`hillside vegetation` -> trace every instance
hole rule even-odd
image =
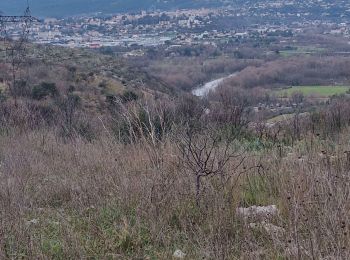
[[[349,58],[329,54],[287,55],[280,53],[286,43],[260,48],[239,41],[236,48],[223,44],[216,48],[207,45],[183,46],[173,49],[165,47],[142,49],[144,56],[127,58],[116,49],[93,51],[30,45],[22,59],[1,56],[0,67],[0,259],[169,259],[174,258],[197,259],[350,259],[349,181],[350,159],[350,106],[347,88],[349,84]],[[206,82],[232,73],[236,75],[223,82],[216,91],[203,98],[194,97],[189,92]],[[322,97],[315,100],[308,95],[322,88]],[[321,50],[326,52],[328,44],[328,37]],[[137,47],[125,47],[124,52],[128,53]],[[286,97],[277,96],[286,91]]]
[[[170,259],[178,249],[190,259],[348,259],[350,255],[349,188],[350,108],[347,96],[333,97],[316,110],[304,113],[298,108],[292,116],[273,124],[260,120],[252,112],[253,92],[232,89],[211,99],[198,99],[188,94],[169,88],[144,72],[133,69],[119,59],[82,51],[55,49],[44,59],[45,50],[36,49],[46,63],[33,59],[18,71],[17,81],[12,85],[8,64],[1,64],[2,92],[0,106],[0,226],[0,259],[36,258],[43,259]],[[258,213],[257,205],[273,210]],[[55,55],[60,56],[60,62],[54,59]]]

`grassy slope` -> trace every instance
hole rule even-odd
[[[300,86],[296,87],[292,87],[290,88],[277,91],[277,95],[285,97],[289,97],[293,94],[297,92],[303,93],[304,95],[309,96],[314,95],[322,97],[329,97],[334,95],[345,94],[350,88],[350,87],[346,86]]]
[[[349,148],[348,131],[334,143],[311,137],[299,142],[293,147],[285,146],[248,153],[244,165],[236,169],[240,157],[231,162],[226,171],[233,172],[235,182],[230,182],[223,189],[215,179],[206,179],[206,191],[202,201],[203,207],[197,209],[194,203],[193,175],[177,164],[176,144],[169,141],[157,145],[157,155],[162,161],[161,165],[155,165],[149,152],[151,147],[146,143],[128,146],[116,143],[107,137],[93,143],[86,143],[78,140],[67,143],[59,141],[52,133],[46,131],[20,135],[0,136],[2,145],[0,151],[2,180],[9,180],[0,183],[1,222],[1,258],[32,258],[38,256],[51,259],[103,258],[118,259],[170,259],[175,249],[179,248],[187,254],[189,259],[283,259],[292,254],[296,258],[296,237],[299,241],[302,259],[310,252],[320,256],[340,259],[338,254],[348,252],[342,248],[350,243],[349,235],[343,235],[349,225],[348,210],[349,191],[347,185],[341,185],[348,179],[345,151]],[[285,235],[271,235],[266,230],[249,228],[234,214],[237,206],[265,205],[276,204],[281,212],[280,217],[272,220],[274,224],[285,228]],[[254,169],[236,178],[243,169],[251,167],[261,162],[264,170],[263,175]],[[331,156],[327,160],[321,152],[328,151]],[[338,179],[330,180],[329,170]],[[344,232],[340,226],[345,226]]]
[[[169,259],[177,248],[184,251],[190,259],[306,259],[312,254],[315,258],[348,259],[350,242],[349,233],[349,196],[348,178],[349,162],[345,152],[349,150],[349,128],[335,139],[310,135],[292,145],[285,144],[273,147],[259,140],[257,149],[252,149],[240,156],[232,158],[225,171],[234,177],[222,185],[221,177],[204,179],[201,207],[195,205],[194,175],[178,161],[183,156],[172,136],[154,144],[146,139],[128,145],[117,141],[103,130],[98,131],[100,137],[90,143],[80,139],[61,140],[54,129],[45,128],[26,132],[8,131],[0,134],[0,218],[0,259],[12,258],[79,259]],[[31,80],[58,79],[63,77],[70,80],[65,82],[79,84],[82,93],[95,92],[96,86],[104,79],[121,83],[124,79],[128,88],[137,88],[140,80],[134,76],[149,78],[144,73],[134,74],[127,66],[110,58],[89,53],[57,50],[58,60],[53,59],[48,62],[52,73],[45,76],[39,73]],[[236,207],[277,204],[281,215],[271,220],[274,225],[282,227],[285,231],[271,234],[264,228],[250,228],[247,221],[238,218],[235,213]],[[72,60],[76,62],[77,72],[72,78],[68,75],[66,65],[72,66]],[[92,70],[97,76],[90,80],[80,80]],[[260,170],[255,169],[257,164],[261,164]],[[108,91],[118,91],[109,86]]]

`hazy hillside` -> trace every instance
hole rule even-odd
[[[174,0],[168,1],[160,0],[141,0],[143,1],[135,0],[128,1],[120,0],[62,0],[58,1],[54,0],[31,0],[30,4],[33,14],[40,16],[65,16],[99,12],[108,13],[112,13],[128,11],[136,11],[144,9],[154,9],[158,8],[162,9],[181,8],[191,8],[207,6],[218,6],[223,1],[213,0]],[[2,0],[0,4],[0,10],[6,13],[22,13],[26,6],[26,1],[22,0]]]
[[[164,10],[182,8],[190,8],[213,7],[232,5],[236,5],[240,6],[245,5],[254,5],[258,3],[263,4],[269,3],[273,5],[274,1],[270,0],[194,0],[131,0],[129,1],[121,0],[47,0],[28,0],[34,15],[42,17],[59,17],[79,15],[84,14],[99,13],[108,14],[122,12],[130,12],[134,11],[158,9]],[[348,2],[344,0],[323,0],[321,4],[317,2],[309,0],[310,1],[291,1],[290,10],[294,12],[297,7],[303,8],[312,6],[312,13],[316,12],[322,5],[326,6],[330,3],[337,3],[339,9],[344,9],[344,5]],[[27,1],[25,0],[0,0],[0,13],[2,12],[8,14],[19,14],[25,10]],[[335,8],[328,9],[332,13]]]

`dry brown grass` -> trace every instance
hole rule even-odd
[[[316,137],[309,137],[292,147],[284,147],[281,159],[279,150],[258,151],[249,153],[242,169],[232,169],[238,162],[231,161],[226,170],[237,176],[242,170],[262,162],[263,173],[252,169],[223,187],[216,177],[205,181],[200,208],[195,205],[195,182],[192,175],[179,163],[177,146],[170,140],[166,140],[155,147],[143,142],[125,145],[103,136],[91,144],[79,139],[67,142],[60,139],[54,132],[45,129],[20,134],[15,132],[1,136],[0,201],[1,205],[0,252],[1,258],[75,259],[79,258],[142,259],[169,259],[176,248],[181,248],[190,259],[344,259],[350,258],[349,215],[349,162],[345,153],[350,145],[347,139],[348,132],[342,134],[337,142],[320,140]],[[272,234],[261,228],[249,228],[249,222],[238,218],[235,213],[238,206],[250,206],[256,204],[265,205],[276,204],[282,213],[270,222],[286,230],[280,234]]]

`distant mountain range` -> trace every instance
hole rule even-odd
[[[179,8],[217,7],[227,2],[237,2],[237,0],[178,0],[28,0],[33,14],[40,17],[54,17],[71,16],[85,14],[100,13],[108,14],[122,12],[128,12],[144,10],[161,9],[165,10]],[[21,14],[25,9],[27,4],[27,0],[0,0],[0,12],[7,14]]]

